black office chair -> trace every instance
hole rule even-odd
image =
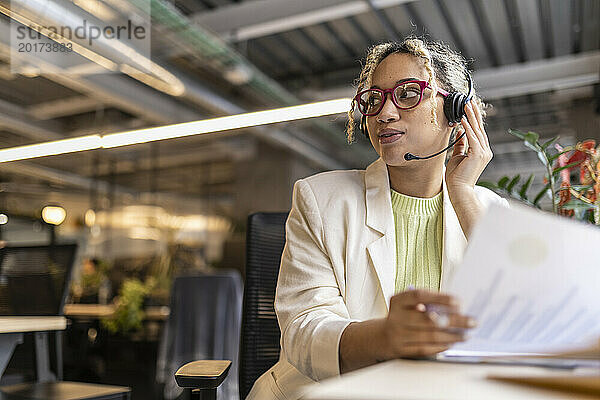
[[[193,360],[206,359],[222,359],[233,360],[229,373],[237,375],[239,366],[239,342],[241,334],[241,324],[243,283],[239,271],[230,269],[220,269],[200,274],[187,274],[177,276],[172,285],[169,316],[163,328],[157,359],[156,380],[162,390],[164,399],[178,399],[183,390],[178,386],[174,378],[174,374],[180,366]],[[218,389],[219,398],[233,399],[238,398],[238,379],[227,379]]]
[[[245,399],[257,378],[278,361],[280,349],[280,331],[274,309],[275,292],[282,252],[285,242],[285,224],[288,213],[257,213],[249,216],[247,228],[246,247],[246,278],[244,292],[241,345],[240,350],[239,389],[240,399]],[[175,374],[177,384],[188,391],[191,397],[206,400],[216,399],[216,388],[225,380],[232,362],[225,360],[201,360],[189,363],[181,367]]]
[[[62,315],[69,289],[72,267],[76,258],[77,244],[62,244],[47,246],[5,247],[0,249],[0,315],[41,316]],[[36,382],[0,386],[0,397],[23,399],[82,400],[129,399],[131,390],[127,387],[114,386],[62,381],[62,332],[57,330],[55,337],[55,372],[50,371],[48,348],[48,332],[35,332],[36,352]]]

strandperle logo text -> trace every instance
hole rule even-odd
[[[49,37],[56,40],[65,39],[72,41],[75,39],[86,40],[91,47],[94,41],[102,37],[106,39],[126,40],[144,40],[147,36],[147,32],[146,27],[133,24],[129,19],[125,25],[99,27],[89,23],[85,18],[80,25],[74,27],[68,26],[44,26],[38,25],[20,26],[16,28],[17,33],[16,40],[33,40],[40,39],[44,36],[41,32],[43,31],[48,32]]]

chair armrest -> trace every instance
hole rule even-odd
[[[227,360],[201,360],[188,363],[179,368],[175,374],[175,378],[178,385],[183,388],[202,389],[212,389],[216,388],[223,382],[227,375],[231,365],[231,361]]]

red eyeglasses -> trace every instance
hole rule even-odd
[[[385,103],[388,93],[392,94],[391,98],[394,105],[398,108],[404,110],[413,108],[420,104],[423,96],[423,91],[427,88],[431,88],[426,81],[416,80],[403,81],[391,89],[380,89],[374,88],[361,91],[355,96],[354,100],[358,106],[358,110],[365,116],[373,116],[379,114]],[[449,95],[447,91],[438,88],[438,92],[445,97]]]

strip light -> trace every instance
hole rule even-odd
[[[98,135],[85,136],[60,140],[10,148],[0,150],[0,162],[7,162],[27,159],[55,155],[75,152],[88,150],[97,149],[102,147],[102,137]]]
[[[93,135],[47,142],[4,149],[0,149],[0,163],[89,150],[104,148],[111,148],[168,139],[230,130],[323,116],[344,113],[350,108],[352,99],[348,98],[332,100],[256,112],[245,113],[228,116],[129,131],[104,135]]]

